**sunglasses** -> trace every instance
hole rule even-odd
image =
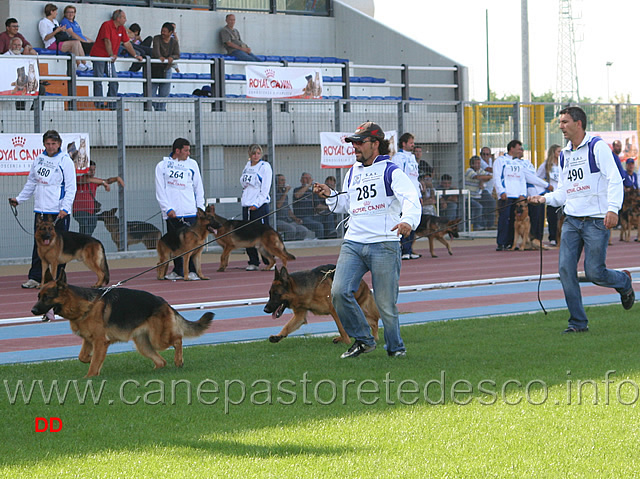
[[[360,146],[364,144],[365,143],[370,143],[374,141],[372,140],[366,140],[362,141],[353,141],[352,144],[355,145]]]

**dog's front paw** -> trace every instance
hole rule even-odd
[[[224,267],[220,267],[216,270],[219,272],[224,272],[225,270],[225,268]]]
[[[269,337],[269,341],[272,343],[277,343],[281,341],[284,337],[285,336],[277,335],[272,335],[270,336]]]

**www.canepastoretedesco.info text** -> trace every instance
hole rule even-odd
[[[532,405],[542,405],[551,401],[557,405],[573,405],[587,403],[606,406],[615,401],[622,405],[634,405],[640,397],[640,389],[632,379],[615,379],[616,370],[608,370],[601,380],[585,380],[571,379],[568,371],[566,381],[551,386],[541,379],[526,380],[508,379],[500,381],[488,378],[472,382],[465,379],[452,379],[447,377],[446,371],[441,371],[439,378],[419,381],[405,378],[396,380],[388,371],[383,379],[344,379],[312,378],[306,371],[299,379],[285,378],[277,381],[264,379],[249,380],[204,378],[200,381],[151,379],[143,382],[133,378],[119,381],[114,389],[108,379],[68,380],[2,380],[8,405],[23,404],[94,404],[155,405],[198,404],[223,407],[226,414],[232,407],[247,403],[255,406],[274,405],[291,405],[300,402],[304,405],[345,405],[355,402],[365,405],[372,405],[383,402],[389,405],[413,405],[421,402],[433,405],[451,404],[466,405],[475,402],[482,405],[493,405],[500,402],[507,405],[517,405],[525,402]]]

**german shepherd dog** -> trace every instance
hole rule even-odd
[[[512,206],[515,210],[514,231],[514,239],[511,251],[517,249],[518,237],[522,240],[520,249],[522,250],[531,249],[530,237],[531,223],[528,211],[528,206],[527,201],[521,201]]]
[[[65,264],[74,259],[80,260],[97,275],[97,280],[93,287],[100,287],[108,284],[110,276],[103,244],[98,240],[88,235],[69,231],[57,232],[54,227],[54,222],[47,219],[38,219],[35,237],[37,252],[41,260],[43,272],[51,266],[52,273],[56,272],[59,264]]]
[[[437,256],[434,252],[434,240],[437,240],[447,248],[449,255],[452,255],[451,247],[445,236],[447,235],[451,238],[459,238],[458,227],[461,219],[447,220],[446,218],[433,215],[422,215],[420,223],[415,232],[415,239],[422,237],[428,237],[431,257],[436,258]]]
[[[156,249],[158,241],[162,235],[160,230],[150,223],[139,221],[127,221],[127,245],[130,246],[135,244],[142,243],[148,249]],[[113,241],[119,250],[123,249],[122,247],[120,233],[120,223],[119,219],[116,215],[117,207],[110,210],[104,211],[96,215],[97,221],[103,221],[106,228],[110,234]]]
[[[207,280],[210,278],[204,276],[201,269],[201,258],[203,247],[209,233],[213,233],[218,224],[215,220],[209,206],[206,211],[198,207],[197,216],[197,220],[195,224],[191,226],[185,226],[174,232],[167,233],[161,237],[157,244],[158,261],[157,276],[157,280],[163,280],[168,270],[168,262],[171,257],[178,256],[184,253],[183,262],[183,280],[188,281],[188,271],[190,258],[193,257],[194,264],[198,277],[203,280]],[[189,251],[195,248],[198,248],[193,251]]]
[[[288,260],[296,260],[295,256],[288,252],[279,233],[269,226],[258,222],[252,222],[241,220],[228,220],[216,214],[214,205],[209,205],[215,219],[220,225],[214,233],[219,245],[223,247],[219,272],[225,271],[228,265],[229,255],[234,249],[241,248],[256,247],[263,257],[270,262],[262,268],[269,271],[275,264],[275,257],[280,258],[285,268]]]
[[[47,270],[44,283],[38,295],[38,300],[31,311],[34,315],[44,314],[53,307],[55,313],[70,321],[70,325],[73,332],[84,339],[78,358],[82,363],[91,363],[86,377],[99,376],[109,345],[115,343],[133,340],[139,352],[153,361],[156,369],[164,367],[167,362],[157,353],[172,346],[175,350],[174,362],[177,367],[183,367],[182,337],[198,337],[206,331],[215,314],[207,312],[196,322],[187,321],[162,298],[144,291],[122,288],[114,288],[103,295],[103,290],[79,287],[67,284],[64,271],[56,281]]]
[[[352,341],[345,331],[331,302],[331,288],[336,266],[332,264],[326,264],[313,269],[296,272],[289,274],[285,267],[275,269],[275,276],[269,292],[269,300],[264,309],[264,313],[270,313],[274,319],[279,318],[287,308],[291,308],[295,314],[278,334],[269,337],[269,342],[276,343],[298,329],[302,324],[306,324],[308,311],[318,315],[332,315],[341,336],[333,338],[333,343],[342,342],[348,344]],[[373,336],[378,340],[378,321],[380,316],[372,294],[366,282],[362,280],[355,294],[355,298],[362,309],[369,325]]]
[[[631,232],[634,227],[638,227],[640,215],[640,196],[638,192],[635,188],[624,188],[624,200],[619,215],[621,229],[620,232],[620,241],[630,242]],[[638,228],[638,234],[636,241],[640,238],[640,228]]]

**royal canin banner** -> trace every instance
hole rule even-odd
[[[0,134],[0,176],[25,175],[29,173],[33,162],[38,155],[44,151],[43,140],[43,134]],[[67,152],[74,162],[78,175],[88,172],[90,159],[89,142],[89,135],[85,133],[62,133],[62,149]]]
[[[344,140],[354,133],[336,132],[320,132],[321,154],[321,168],[350,168],[356,161],[355,151],[352,144]],[[390,144],[390,151],[389,156],[393,157],[397,150],[396,149],[397,140],[396,131],[389,131],[385,133],[385,139],[389,140]]]
[[[0,55],[0,95],[38,95],[39,87],[39,73],[37,60],[19,55]]]
[[[323,89],[322,82],[322,75],[320,69],[314,68],[295,68],[246,65],[245,69],[246,83],[246,97],[253,98],[321,98]]]

